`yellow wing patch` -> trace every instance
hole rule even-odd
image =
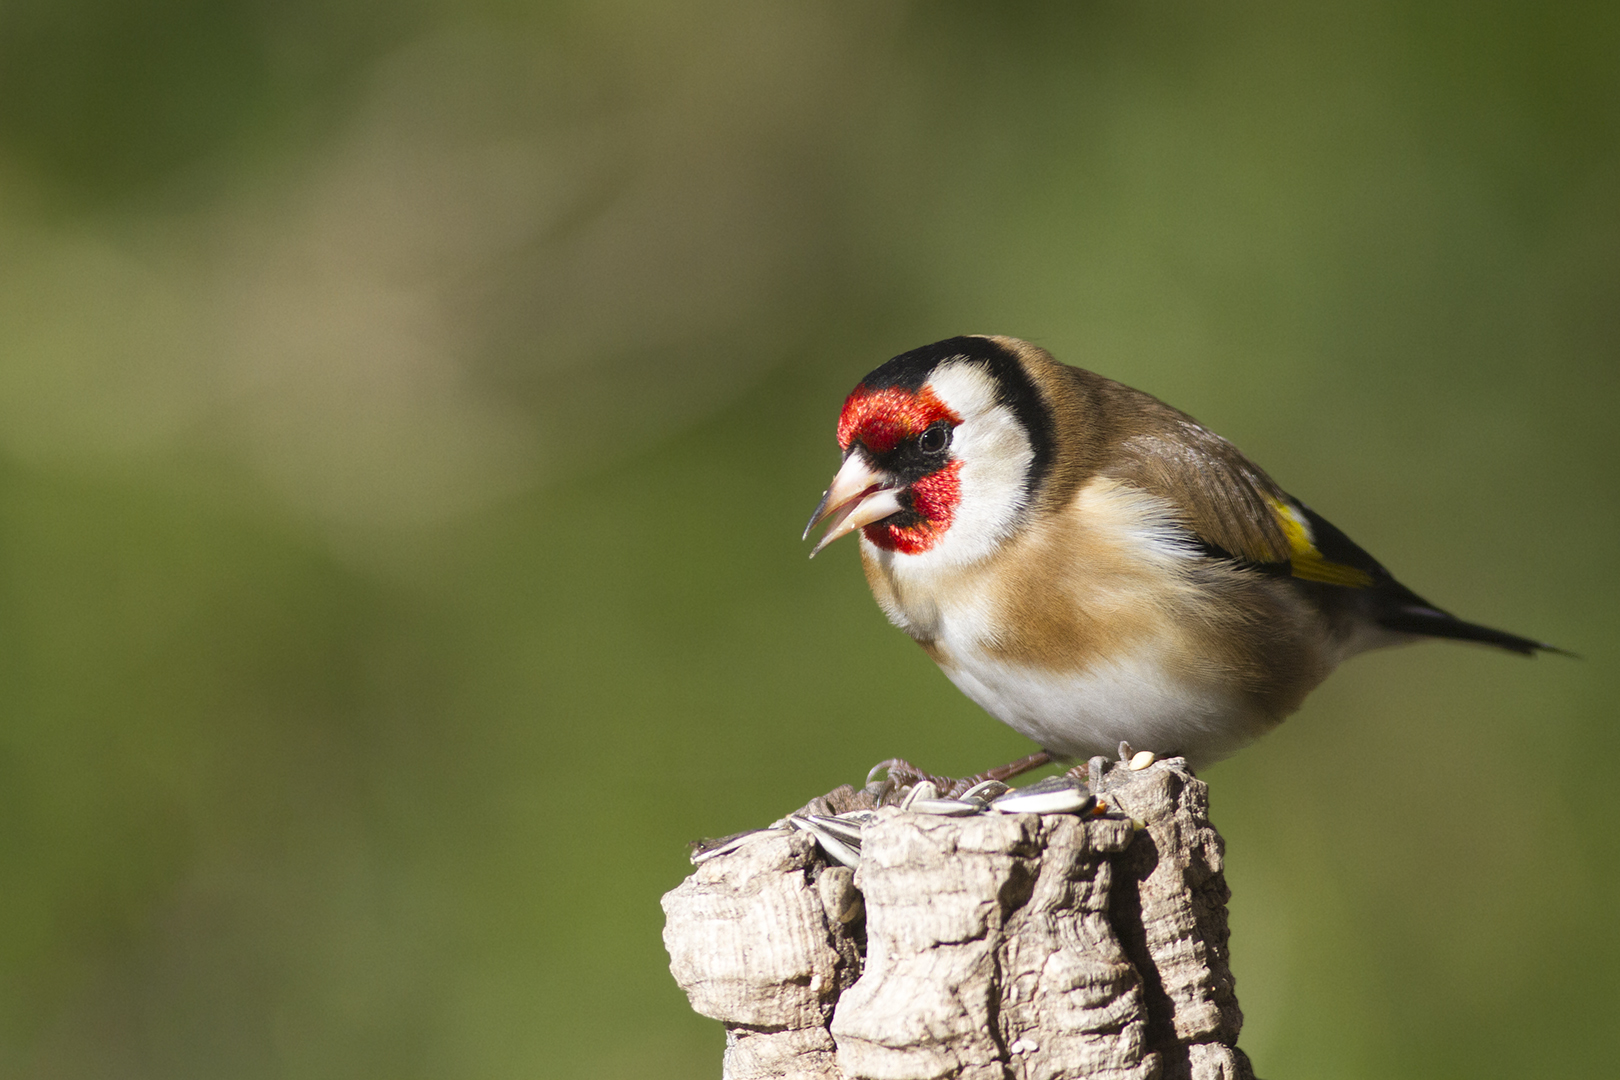
[[[1306,580],[1362,589],[1373,583],[1372,576],[1360,569],[1328,561],[1315,546],[1309,523],[1298,509],[1277,499],[1269,499],[1275,515],[1289,545],[1292,576]]]

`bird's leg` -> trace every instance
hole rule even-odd
[[[1003,782],[1049,763],[1053,757],[1043,750],[1004,765],[967,777],[959,779],[929,774],[904,759],[888,759],[873,767],[868,776],[868,786],[874,782],[880,771],[887,770],[888,791],[892,792],[924,782],[930,783],[942,797],[955,798],[980,783],[990,780]]]
[[[990,780],[1003,782],[1052,762],[1052,755],[1042,750],[1001,766],[986,770],[978,774],[954,781],[949,791],[944,793],[949,797],[956,797],[978,784]]]

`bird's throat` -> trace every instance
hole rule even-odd
[[[865,527],[863,531],[866,539],[880,549],[911,555],[929,551],[939,542],[952,523],[961,498],[960,461],[953,461],[947,466],[912,483],[908,490],[910,510]]]

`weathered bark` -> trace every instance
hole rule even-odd
[[[1135,771],[1118,766],[1093,786],[1112,810],[1105,816],[996,814],[944,818],[883,807],[862,831],[858,870],[830,864],[808,833],[774,829],[752,834],[699,864],[693,875],[663,899],[672,972],[698,1012],[726,1024],[725,1080],[938,1080],[1057,1080],[1061,1078],[1244,1080],[1253,1076],[1236,1042],[1241,1022],[1228,961],[1222,841],[1207,819],[1207,789],[1175,758]],[[842,790],[813,803],[815,813],[856,807],[867,793]]]

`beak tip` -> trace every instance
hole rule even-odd
[[[874,468],[859,454],[849,453],[830,487],[822,497],[804,533],[803,539],[807,539],[814,528],[825,520],[828,527],[809,553],[812,558],[823,548],[843,536],[903,509],[897,497],[900,490],[893,477]]]
[[[814,527],[826,516],[830,494],[830,489],[824,492],[802,534],[801,540],[807,539]]]

